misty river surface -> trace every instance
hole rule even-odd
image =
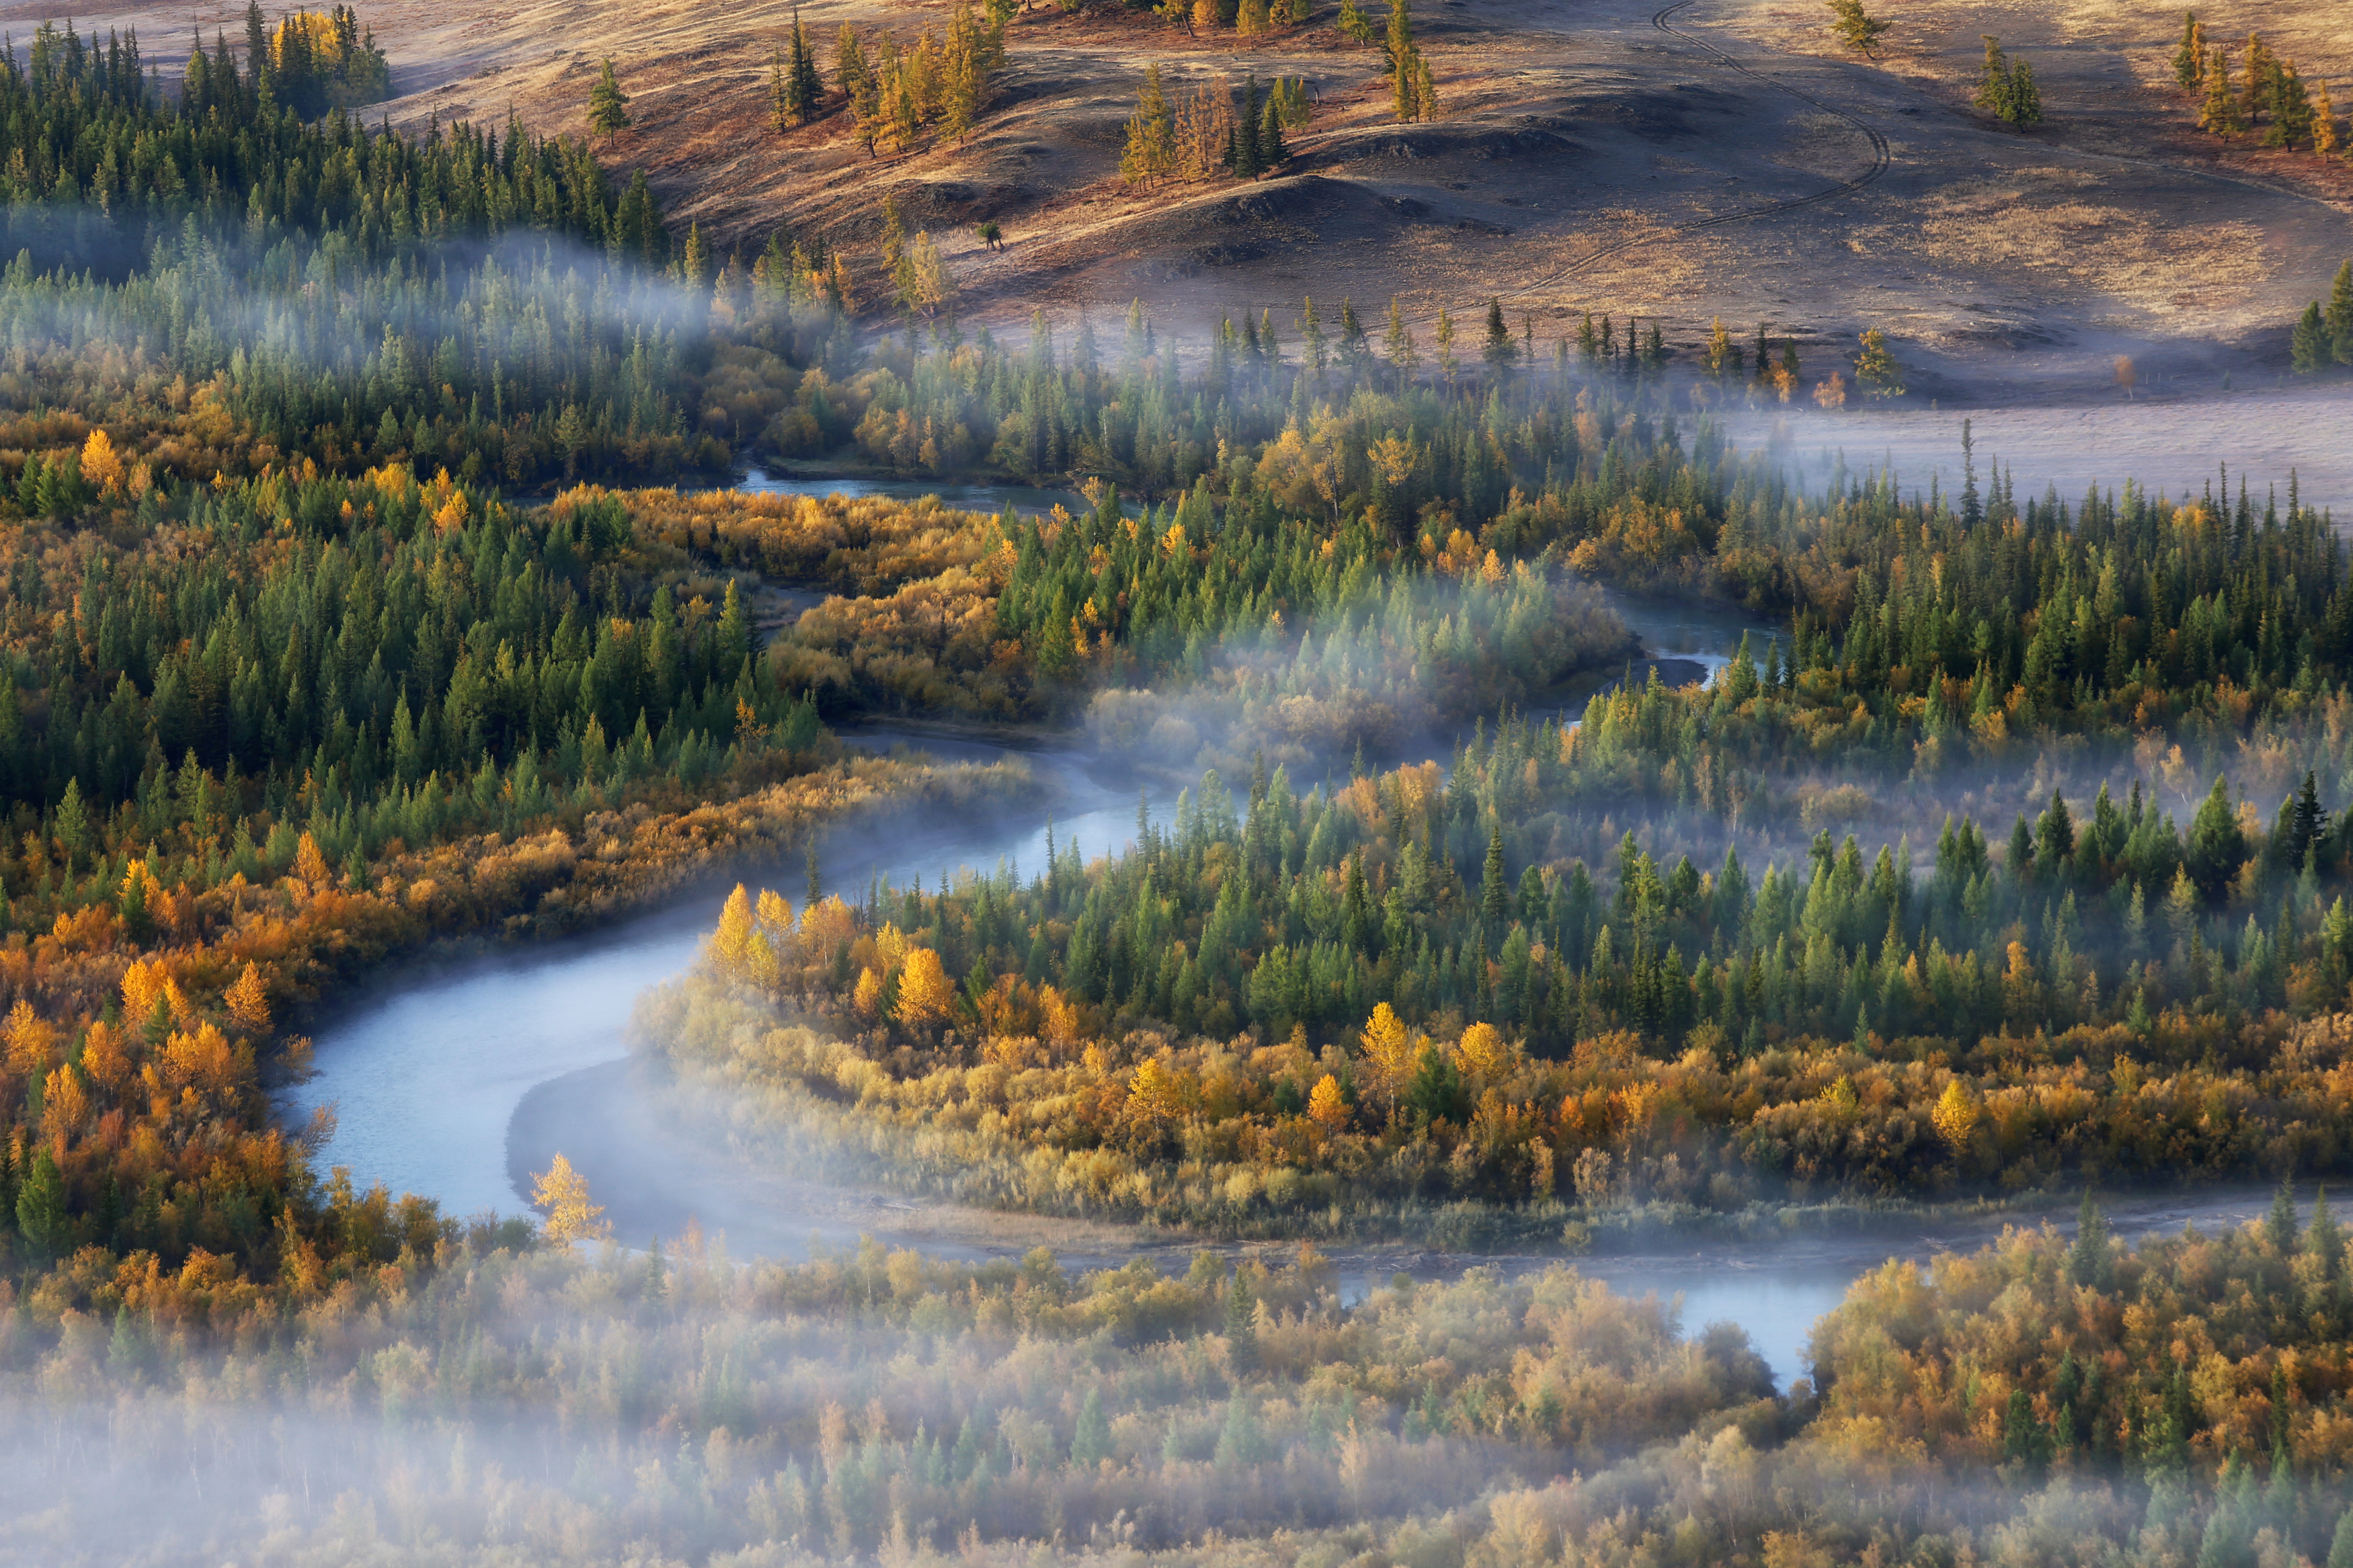
[[[802,1255],[811,1237],[847,1243],[879,1217],[903,1237],[926,1205],[747,1176],[726,1163],[714,1138],[660,1124],[629,1058],[627,1026],[641,994],[690,967],[715,912],[715,893],[574,940],[494,957],[395,968],[361,991],[318,1031],[314,1077],[286,1095],[290,1121],[332,1104],[340,1122],[326,1157],[360,1183],[434,1197],[454,1216],[524,1208],[522,1177],[560,1147],[580,1166],[628,1244],[678,1230],[691,1215],[723,1232],[735,1254]],[[1032,801],[997,818],[917,823],[829,841],[821,857],[826,887],[847,893],[873,880],[932,885],[959,867],[992,871],[1003,858],[1028,876],[1045,865],[1049,813],[1058,846],[1076,841],[1088,857],[1118,852],[1134,841],[1139,787],[1133,778],[1098,765],[1076,741],[898,726],[844,730],[845,743],[881,750],[905,743],[949,760],[1023,759],[1040,781]],[[1742,1324],[1783,1385],[1804,1373],[1807,1331],[1857,1275],[1894,1253],[1922,1258],[1943,1247],[1973,1246],[1998,1228],[1989,1221],[1939,1236],[1908,1233],[1654,1251],[1586,1259],[1578,1267],[1624,1290],[1682,1296],[1687,1331],[1721,1320]],[[1696,605],[1611,595],[1664,676],[1712,679],[1730,660],[1743,633],[1771,635],[1759,622]],[[968,1258],[1020,1250],[1018,1224],[943,1209],[934,1228],[899,1242]],[[917,489],[967,506],[1052,504],[1057,493],[950,489],[754,476],[744,488],[780,493]],[[1098,1227],[1059,1250],[1076,1261],[1112,1261],[1143,1254],[1182,1268],[1182,1246]],[[2147,1205],[2147,1215],[2119,1215],[2119,1227],[2258,1211],[2263,1195],[2244,1193]],[[1477,1258],[1354,1256],[1340,1259],[1352,1296],[1400,1266],[1423,1273],[1460,1268]],[[1174,791],[1149,790],[1155,821],[1173,813]],[[797,868],[778,872],[777,884],[800,901]],[[1517,1269],[1543,1260],[1514,1257],[1494,1261]]]

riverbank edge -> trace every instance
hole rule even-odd
[[[639,889],[585,904],[565,902],[559,919],[542,919],[542,910],[505,917],[496,928],[482,925],[430,936],[364,967],[340,984],[287,1009],[285,1036],[323,1032],[429,969],[442,978],[452,966],[487,964],[545,943],[602,937],[630,922],[682,915],[694,905],[717,900],[731,883],[782,868],[794,849],[823,848],[835,836],[849,832],[883,833],[933,805],[920,789],[853,804],[839,816],[807,833],[765,839],[755,845],[735,844],[676,865]],[[285,1075],[267,1085],[284,1125],[283,1092],[315,1071],[315,1061],[290,1065],[280,1056],[272,1062]],[[1017,794],[1048,787],[1034,775],[997,792],[994,814],[1007,816],[1030,808]],[[927,784],[949,771],[986,776],[996,765],[933,760]],[[709,806],[734,804],[757,791],[700,802]],[[667,813],[663,820],[675,820],[685,813]],[[827,765],[845,760],[838,753]]]
[[[2073,1221],[2087,1195],[2098,1204],[2256,1202],[2260,1188],[2242,1179],[2201,1184],[2070,1184],[1931,1200],[1856,1197],[1750,1204],[1736,1211],[1661,1201],[1598,1210],[1556,1199],[1514,1207],[1461,1201],[1409,1199],[1377,1213],[1302,1214],[1294,1224],[1269,1215],[1222,1226],[1183,1226],[1115,1211],[997,1200],[967,1180],[977,1167],[935,1176],[856,1136],[856,1107],[832,1105],[790,1086],[733,1079],[720,1065],[681,1055],[652,1034],[651,1004],[666,987],[648,992],[630,1025],[630,1060],[649,1073],[649,1092],[683,1098],[698,1094],[723,1109],[723,1136],[734,1159],[765,1171],[1009,1215],[1119,1226],[1133,1233],[1138,1250],[1188,1246],[1316,1245],[1409,1255],[1601,1260],[1683,1247],[1875,1240],[1917,1243],[1936,1230],[1951,1230],[1953,1249],[1969,1249],[1992,1242],[2003,1229]]]

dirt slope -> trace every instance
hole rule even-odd
[[[1201,38],[1135,14],[1027,12],[1011,30],[1009,64],[985,124],[966,143],[876,162],[856,148],[844,113],[782,139],[764,124],[765,60],[793,13],[782,0],[733,5],[545,0],[484,7],[432,0],[383,0],[367,9],[405,95],[382,111],[399,125],[461,116],[576,131],[598,59],[617,60],[636,121],[608,155],[617,171],[644,166],[675,213],[730,245],[756,243],[781,223],[856,244],[872,234],[883,190],[948,248],[970,315],[1017,324],[1039,304],[1059,315],[1148,299],[1165,325],[1197,326],[1229,310],[1272,308],[1286,323],[1303,295],[1352,297],[1373,316],[1395,295],[1425,324],[1440,304],[1469,311],[1496,293],[1551,339],[1590,310],[1662,320],[1671,342],[1695,342],[1711,317],[1794,333],[1816,362],[1874,322],[1899,340],[1917,393],[1945,400],[2110,397],[2113,357],[2135,356],[2145,389],[2185,394],[2277,374],[2290,317],[2353,248],[2353,170],[2301,155],[2223,150],[2187,128],[2187,102],[2167,86],[2180,11],[2152,0],[1883,4],[1898,23],[1879,62],[1839,55],[1814,0],[1425,0],[1416,20],[1447,109],[1438,124],[1394,125],[1377,51],[1343,43],[1324,5],[1304,29],[1252,44]],[[1121,133],[1144,64],[1154,59],[1176,87],[1214,76],[1303,76],[1319,105],[1282,178],[1130,193],[1115,180]],[[2353,106],[2353,24],[2295,0],[2242,0],[2210,13],[2218,37],[2259,27],[2310,77],[2337,74],[2341,110]],[[1987,31],[2033,60],[2052,122],[2027,135],[2000,128],[1966,102]],[[826,47],[842,20],[912,34],[944,23],[945,1],[809,0],[801,11]],[[165,66],[185,51],[189,11],[132,5],[82,16],[83,26],[136,26]],[[984,252],[970,230],[986,216],[1006,225],[1005,252]],[[242,13],[214,2],[193,16],[238,36]],[[42,13],[20,5],[1,19],[21,35]]]

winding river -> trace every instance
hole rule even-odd
[[[1046,1244],[1071,1263],[1120,1262],[1142,1254],[1181,1268],[1191,1243],[1114,1227],[959,1210],[786,1176],[728,1155],[716,1134],[643,1083],[625,1036],[638,997],[691,964],[716,907],[716,889],[575,941],[477,960],[397,967],[355,994],[317,1033],[314,1076],[285,1097],[290,1120],[332,1104],[340,1121],[328,1157],[361,1182],[435,1197],[456,1216],[522,1208],[530,1173],[561,1149],[583,1172],[626,1244],[680,1234],[691,1220],[723,1236],[734,1255],[805,1256],[812,1245],[849,1246],[863,1235],[955,1258],[1003,1257]],[[1134,841],[1138,784],[1062,741],[878,726],[842,733],[858,747],[914,746],[952,760],[1023,759],[1039,784],[1030,807],[994,821],[959,821],[834,839],[823,850],[823,874],[829,888],[937,880],[958,868],[1042,867],[1049,830],[1091,855],[1117,852]],[[1976,1245],[1999,1228],[1989,1220],[1937,1228],[1704,1247],[1682,1245],[1583,1260],[1579,1268],[1624,1289],[1681,1296],[1686,1328],[1725,1320],[1742,1324],[1783,1384],[1806,1373],[1806,1334],[1858,1274],[1887,1258]],[[1757,622],[1694,606],[1619,597],[1620,609],[1652,659],[1690,661],[1712,680]],[[2259,1213],[2266,1194],[2239,1192],[2114,1205],[2113,1221],[2126,1235]],[[743,488],[765,493],[938,493],[959,505],[1041,507],[1070,499],[1050,491],[944,490],[867,481],[795,480],[755,474]],[[1522,1269],[1550,1259],[1370,1252],[1337,1258],[1352,1295],[1400,1268],[1427,1276],[1481,1261]],[[1173,792],[1148,792],[1155,816],[1173,809]],[[786,589],[782,609],[796,614],[803,596]],[[797,869],[780,884],[798,899]]]

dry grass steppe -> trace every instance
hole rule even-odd
[[[1672,345],[1691,346],[1719,314],[1745,337],[1762,321],[1824,360],[1873,323],[1897,341],[1916,394],[1949,403],[2111,399],[2114,356],[2135,356],[2144,395],[2204,395],[2225,375],[2268,384],[2284,365],[2287,323],[2352,248],[2353,166],[2204,138],[2169,78],[2181,11],[2153,0],[2052,5],[1942,0],[1887,7],[1895,26],[1876,62],[1840,53],[1816,0],[1480,0],[1424,1],[1415,17],[1446,108],[1437,123],[1393,124],[1379,50],[1346,44],[1322,5],[1306,26],[1260,40],[1196,37],[1138,11],[1029,9],[1016,19],[992,104],[969,141],[875,160],[859,149],[845,111],[782,137],[764,119],[767,55],[795,16],[786,0],[728,6],[541,0],[488,7],[389,0],[367,9],[403,95],[379,111],[397,126],[468,118],[576,132],[598,60],[617,59],[636,121],[607,155],[617,174],[643,166],[678,223],[697,222],[723,246],[753,247],[781,224],[853,249],[871,245],[884,192],[946,250],[971,319],[1018,329],[1036,306],[1062,320],[1146,299],[1165,328],[1200,329],[1229,310],[1271,309],[1286,329],[1303,297],[1352,297],[1369,319],[1396,296],[1418,322],[1500,296],[1548,342],[1589,310],[1660,321]],[[1175,89],[1209,79],[1303,77],[1317,106],[1280,176],[1130,192],[1116,178],[1122,132],[1145,66],[1156,60]],[[2353,101],[2353,23],[2295,0],[2239,0],[2200,11],[2216,37],[2254,31]],[[1987,32],[2034,62],[2049,121],[2020,134],[1970,107],[1968,100]],[[800,9],[828,59],[840,23],[913,34],[945,25],[946,1],[811,0]],[[83,26],[136,26],[169,72],[192,25],[238,34],[242,11],[213,0],[195,11],[131,5],[83,15]],[[992,217],[1006,228],[1001,254],[982,247],[972,226]],[[23,32],[47,12],[36,4],[0,18]]]

